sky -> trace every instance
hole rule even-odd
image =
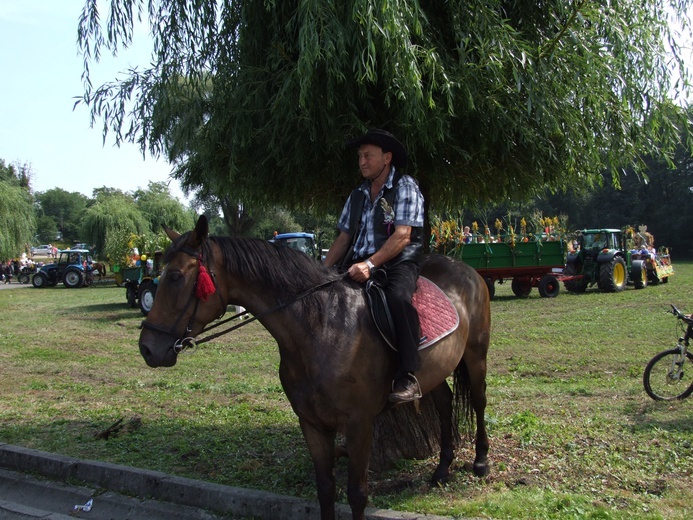
[[[102,187],[116,188],[126,192],[147,187],[149,182],[169,182],[170,193],[183,202],[187,202],[178,182],[170,178],[171,167],[164,159],[144,158],[137,145],[126,143],[117,148],[110,134],[104,144],[100,120],[90,129],[89,110],[84,104],[72,110],[76,98],[84,93],[81,76],[84,65],[77,46],[77,27],[84,0],[0,0],[0,135],[0,158],[7,163],[30,164],[32,175],[31,184],[34,191],[45,191],[58,187],[70,192],[78,192],[91,197],[94,189]],[[118,73],[136,65],[142,67],[148,65],[151,50],[146,31],[124,55],[114,59],[109,56],[100,63],[92,66],[93,84],[98,86],[117,77]]]

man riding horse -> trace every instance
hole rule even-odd
[[[167,267],[161,277],[153,307],[143,324],[139,342],[140,353],[149,366],[175,366],[180,353],[236,328],[197,338],[222,322],[206,327],[225,312],[228,304],[242,305],[256,317],[277,342],[280,356],[279,377],[290,404],[295,412],[312,459],[322,520],[335,520],[335,444],[337,432],[344,435],[349,456],[347,494],[353,520],[364,520],[368,496],[368,475],[375,419],[391,401],[400,402],[415,399],[418,392],[430,395],[440,422],[440,458],[431,480],[437,485],[448,481],[454,456],[455,421],[476,422],[475,456],[472,467],[478,477],[489,474],[489,444],[485,424],[487,355],[491,330],[489,292],[483,279],[472,267],[444,255],[425,255],[419,264],[424,203],[413,178],[401,175],[407,158],[404,148],[390,133],[373,129],[348,145],[358,148],[360,169],[366,181],[350,195],[339,223],[340,232],[325,260],[330,267],[339,263],[353,245],[354,254],[349,263],[349,278],[337,274],[299,251],[254,238],[210,236],[207,218],[201,214],[194,229],[183,234],[166,229],[172,243],[165,256]],[[418,353],[419,333],[417,315],[410,302],[420,268],[421,275],[437,285],[454,307],[458,320],[456,327]],[[380,331],[372,317],[361,284],[374,278],[380,283],[381,271],[371,272],[376,266],[387,271],[389,300],[396,323],[400,363],[384,347]],[[389,379],[396,375],[394,389]],[[446,380],[452,375],[452,389]],[[425,332],[429,323],[422,321]]]
[[[345,204],[338,223],[339,234],[326,255],[325,264],[330,267],[337,265],[348,267],[348,275],[357,282],[367,282],[377,268],[386,272],[386,281],[383,287],[394,326],[399,360],[398,369],[389,398],[391,402],[408,402],[420,397],[420,389],[414,374],[420,367],[419,348],[420,336],[418,315],[411,303],[420,269],[420,260],[423,242],[424,200],[415,180],[402,172],[407,162],[407,153],[402,143],[389,132],[379,129],[371,129],[364,136],[346,142],[348,148],[358,148],[358,164],[364,180],[351,194]]]

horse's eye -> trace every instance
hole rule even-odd
[[[169,277],[168,277],[171,283],[176,283],[181,282],[184,278],[184,277],[181,272],[177,271],[173,271],[169,273]]]

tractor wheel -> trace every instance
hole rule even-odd
[[[541,297],[550,298],[556,297],[559,293],[560,289],[560,285],[556,276],[552,275],[546,275],[541,278],[538,286],[538,290]]]
[[[494,299],[495,292],[495,288],[494,281],[492,278],[488,277],[484,278],[488,289],[490,301]]]
[[[36,288],[41,288],[45,287],[49,285],[48,282],[47,276],[43,273],[42,272],[38,272],[33,276],[32,281],[32,285]]]
[[[531,292],[532,287],[532,283],[530,279],[521,277],[519,278],[513,278],[511,283],[511,287],[512,291],[516,296],[520,298],[524,298],[528,297]]]
[[[153,305],[157,286],[150,281],[141,283],[139,290],[139,303],[140,309],[143,315],[147,316],[151,310]]]
[[[640,260],[635,260],[632,262],[631,277],[635,289],[642,289],[646,287],[648,283],[648,279],[647,270],[644,262]]]
[[[659,284],[661,281],[659,277],[658,278],[657,273],[655,269],[651,269],[647,271],[647,272],[649,283],[655,286]]]
[[[22,284],[26,284],[29,283],[30,279],[30,277],[28,273],[23,272],[18,275],[18,282]]]
[[[578,279],[568,280],[564,281],[564,286],[567,291],[577,293],[584,293],[587,287],[587,282],[584,277]],[[563,275],[567,277],[577,276],[581,270],[579,265],[573,262],[571,262],[566,265]]]
[[[63,283],[65,287],[70,288],[78,288],[83,285],[84,281],[83,273],[76,269],[69,269],[65,271],[63,278]]]
[[[599,279],[598,286],[601,291],[608,292],[620,292],[624,290],[627,284],[626,265],[624,259],[619,256],[614,256],[611,261],[600,264]]]
[[[131,282],[127,282],[126,285],[126,298],[128,305],[132,308],[138,307],[137,300],[137,286]]]

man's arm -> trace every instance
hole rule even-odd
[[[395,227],[394,233],[389,237],[381,249],[379,250],[370,257],[371,262],[377,267],[380,266],[399,255],[410,243],[411,231],[412,230],[411,226],[401,225]]]
[[[327,267],[331,267],[337,264],[345,255],[350,245],[350,235],[342,231],[340,233],[333,243],[328,252],[324,261],[324,263]]]
[[[397,256],[410,242],[411,232],[412,226],[400,225],[395,227],[393,234],[387,240],[381,249],[372,255],[369,259],[376,268]],[[361,262],[351,266],[348,272],[350,277],[359,282],[366,282],[370,277],[370,269],[366,262]]]

